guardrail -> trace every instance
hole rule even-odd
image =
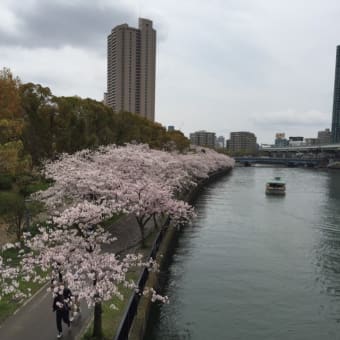
[[[127,307],[116,334],[114,340],[127,340],[129,335],[130,330],[135,316],[137,312],[139,302],[142,296],[141,292],[144,290],[147,281],[149,276],[149,270],[146,268],[144,268],[138,280],[137,284],[139,292],[134,292],[130,299]],[[162,241],[168,225],[169,225],[169,218],[166,222],[165,227],[161,229],[156,238],[153,244],[149,257],[149,259],[155,259],[160,245]]]

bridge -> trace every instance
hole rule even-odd
[[[262,148],[258,151],[263,152],[276,152],[274,153],[281,152],[303,152],[301,153],[308,152],[335,152],[340,151],[340,145],[339,143],[337,144],[317,145],[306,146],[306,145],[297,146],[281,147],[274,147]]]
[[[311,167],[325,166],[329,163],[324,159],[318,158],[305,158],[307,159],[299,158],[286,158],[264,157],[234,157],[235,161],[246,166],[250,166],[253,164],[257,164],[280,165],[284,165],[290,167],[298,167],[296,166]]]

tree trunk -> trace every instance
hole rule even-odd
[[[139,229],[140,227],[141,237],[141,247],[145,247],[145,227],[147,223],[152,217],[152,215],[151,215],[147,217],[145,216],[139,217],[135,216],[138,223]]]
[[[141,247],[144,248],[145,246],[145,237],[144,228],[144,224],[140,223],[139,222],[139,226],[141,234]]]
[[[140,218],[136,216],[136,220],[137,220],[141,235],[141,247],[143,248],[145,245],[144,238],[145,240],[144,229],[145,223],[142,222],[144,221]]]
[[[94,318],[93,337],[96,339],[102,339],[103,335],[102,330],[102,307],[101,302],[97,302],[95,303],[94,312]]]
[[[158,232],[159,228],[156,215],[153,215],[153,219],[155,230],[157,230]]]

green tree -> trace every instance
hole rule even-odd
[[[55,118],[58,113],[58,108],[54,98],[49,88],[47,87],[43,87],[38,84],[28,83],[20,86],[20,91],[21,101],[25,117],[25,124],[23,132],[23,140],[25,149],[31,156],[34,164],[38,164],[41,159],[53,157],[54,152],[54,144],[55,134],[54,130],[55,126]]]
[[[20,102],[19,90],[20,82],[18,78],[14,78],[10,70],[4,67],[0,72],[0,143],[5,143],[10,141],[17,140],[21,136],[23,125],[23,117]]]
[[[8,226],[7,231],[11,234],[15,235],[17,241],[21,241],[23,231],[25,212],[25,204],[24,197],[16,193],[10,192],[0,192],[0,213]]]
[[[169,131],[167,132],[167,136],[169,139],[169,141],[173,142],[175,146],[176,149],[182,152],[190,146],[190,142],[188,138],[186,138],[182,132],[178,130],[173,130],[175,131]]]
[[[18,141],[14,141],[3,144],[0,144],[0,174],[9,174],[15,176],[15,175],[30,171],[31,165],[30,157],[24,154],[23,148],[23,144],[20,140]]]

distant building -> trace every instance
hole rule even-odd
[[[335,77],[334,87],[333,104],[332,125],[332,142],[335,143],[340,143],[340,45],[338,46],[337,47],[336,56]]]
[[[155,84],[156,62],[156,32],[152,26],[152,21],[145,19],[139,18],[139,28],[130,27],[126,24],[119,25],[113,28],[108,38],[107,55],[107,87],[106,104],[111,107],[115,112],[126,111],[135,113],[154,121],[155,109]]]
[[[215,147],[216,137],[215,133],[211,132],[208,132],[204,130],[202,130],[190,134],[190,140],[191,144],[202,146],[205,146],[213,148]]]
[[[285,137],[285,133],[276,133],[275,138],[276,136],[275,141],[275,147],[287,147],[289,143],[287,139]]]
[[[217,136],[216,143],[216,147],[219,148],[225,148],[225,138],[223,136],[219,136],[218,138]]]
[[[175,126],[169,125],[167,129],[168,132],[172,132],[175,131]]]
[[[326,129],[322,131],[320,131],[318,132],[318,136],[319,144],[322,145],[330,144],[331,142],[331,133],[330,129]]]
[[[298,136],[291,136],[293,137],[289,137],[289,146],[302,146],[304,143],[304,137]]]
[[[241,131],[239,132],[231,132],[230,135],[230,139],[228,145],[228,150],[233,153],[242,152],[248,153],[252,153],[257,151],[257,142],[255,134],[250,132]]]
[[[258,146],[258,149],[267,149],[275,147],[275,145],[263,143],[260,143],[262,144]]]
[[[304,144],[307,146],[312,146],[319,145],[319,139],[317,138],[305,138],[304,140]]]
[[[285,139],[275,139],[275,147],[288,147],[289,143],[289,141],[288,140],[284,138]]]
[[[276,133],[275,137],[277,138],[275,139],[284,139],[285,137],[285,133],[281,132],[280,133]]]

